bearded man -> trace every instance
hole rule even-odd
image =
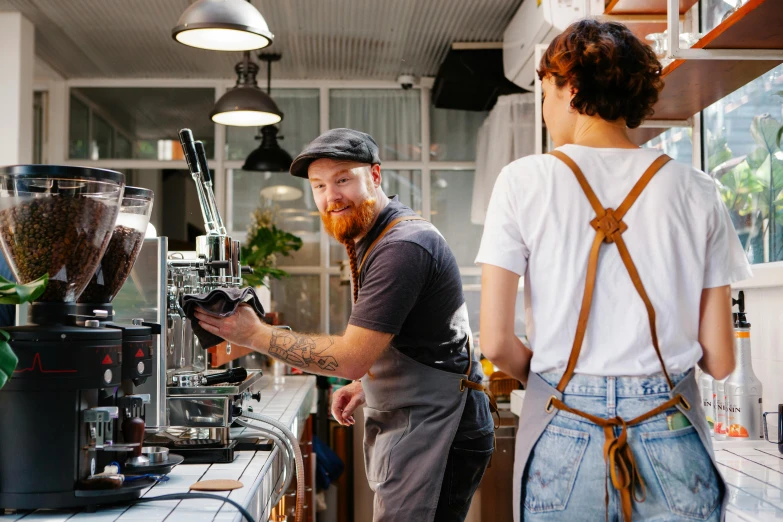
[[[436,228],[398,200],[383,193],[378,146],[370,135],[350,129],[333,129],[316,138],[292,163],[291,174],[308,179],[326,231],[346,247],[351,266],[354,304],[346,332],[340,336],[312,335],[276,329],[263,324],[248,305],[242,305],[234,315],[222,319],[201,311],[195,314],[204,329],[234,343],[268,354],[307,372],[356,380],[334,393],[331,413],[340,424],[352,426],[354,410],[366,403],[364,449],[367,480],[375,493],[373,521],[427,522],[463,521],[492,453],[494,437],[489,398],[480,384],[483,371],[471,351],[469,325],[459,269],[451,250]]]

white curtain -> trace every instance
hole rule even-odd
[[[494,183],[503,167],[515,160],[535,152],[535,95],[530,93],[501,96],[478,132],[476,162],[471,211],[471,221],[475,224],[483,225]]]
[[[419,90],[381,89],[331,89],[330,94],[330,115],[329,128],[346,127],[369,133],[379,145],[381,161],[421,161],[421,106]]]

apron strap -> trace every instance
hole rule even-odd
[[[637,291],[644,302],[648,315],[653,345],[670,389],[674,387],[666,369],[659,347],[655,323],[655,312],[621,235],[628,228],[622,219],[653,177],[671,158],[665,155],[660,156],[649,166],[617,209],[604,208],[593,191],[583,173],[572,159],[560,151],[553,151],[549,153],[561,160],[571,169],[597,216],[591,223],[596,232],[589,256],[585,287],[575,336],[566,370],[557,386],[558,391],[563,392],[574,373],[581,349],[588,322],[597,272],[597,267],[601,244],[604,242],[616,244],[622,260]]]
[[[418,216],[405,216],[403,217],[397,218],[392,221],[385,227],[374,241],[370,245],[365,253],[359,266],[358,273],[360,274],[364,264],[369,255],[380,240],[395,226],[399,223],[405,221],[412,221],[416,220],[427,221],[423,218]],[[356,284],[358,284],[357,280]]]

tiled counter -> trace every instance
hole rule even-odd
[[[728,484],[730,500],[726,522],[762,522],[783,520],[783,455],[778,452],[777,446],[763,441],[726,440],[713,442],[719,469]],[[511,411],[519,417],[524,399],[525,391],[515,390],[511,397]]]
[[[234,462],[223,464],[182,464],[173,469],[167,482],[162,482],[144,491],[143,498],[149,498],[172,493],[188,493],[190,485],[200,480],[221,479],[236,479],[245,484],[243,488],[229,492],[217,492],[222,496],[227,496],[247,508],[258,522],[268,520],[273,489],[281,477],[283,466],[282,457],[276,447],[273,451],[239,452]],[[208,499],[163,501],[103,508],[92,513],[76,510],[42,510],[5,515],[0,514],[0,522],[86,522],[164,522],[241,522],[242,516],[232,505]],[[253,411],[280,421],[290,428],[297,436],[301,436],[305,421],[310,414],[315,400],[315,376],[287,376],[282,384],[273,384],[271,377],[264,377],[260,383],[261,401],[250,401]],[[239,435],[246,428],[232,429],[232,435]]]

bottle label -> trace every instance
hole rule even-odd
[[[761,397],[757,396],[739,396],[729,398],[729,404],[727,408],[727,433],[729,437],[738,438],[763,439],[761,421],[762,423],[762,406]]]
[[[728,433],[727,418],[727,414],[725,402],[725,395],[723,400],[718,400],[716,404],[716,420],[714,428],[715,433],[724,435]]]

